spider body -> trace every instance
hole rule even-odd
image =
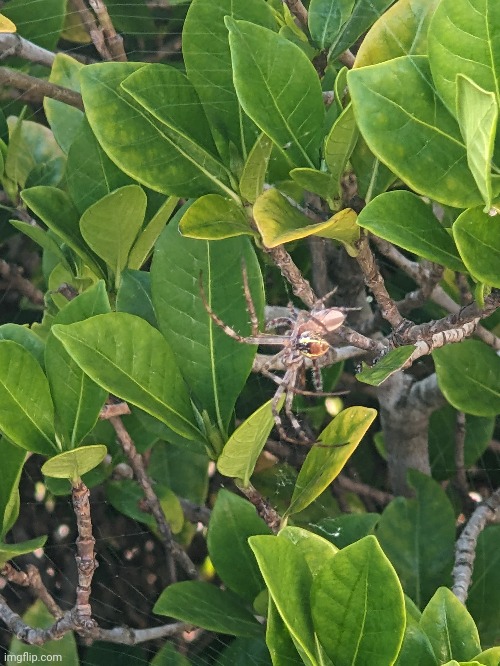
[[[261,373],[274,381],[278,386],[271,403],[273,417],[281,439],[293,443],[310,444],[311,440],[306,435],[292,409],[294,394],[319,395],[323,391],[320,366],[317,360],[329,352],[330,346],[324,337],[342,325],[345,319],[345,314],[337,308],[324,308],[324,302],[330,293],[317,302],[310,312],[298,312],[292,309],[290,317],[279,317],[267,323],[266,330],[284,328],[284,334],[278,335],[260,331],[256,313],[249,289],[245,266],[243,266],[243,285],[252,331],[251,336],[242,336],[221,320],[208,303],[200,276],[200,290],[205,309],[210,317],[228,336],[241,343],[260,345],[281,346],[281,350],[269,358],[260,369]],[[297,434],[297,438],[290,438],[285,431],[279,411],[280,402],[284,395],[284,411],[290,423]],[[313,382],[316,392],[303,391],[307,359],[312,361]],[[281,362],[284,368],[284,375],[278,376],[270,369]]]

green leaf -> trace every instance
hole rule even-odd
[[[479,534],[475,551],[474,571],[467,601],[467,606],[477,625],[483,645],[495,646],[500,644],[500,600],[497,592],[500,581],[500,551],[498,547],[500,536],[500,525],[491,525]]]
[[[425,56],[406,56],[368,67],[352,70],[348,74],[348,81],[357,121],[361,132],[373,153],[414,190],[447,205],[463,208],[480,204],[481,197],[467,163],[467,153],[457,123],[440,100],[431,79],[428,60]],[[406,93],[410,88],[413,92],[410,98]]]
[[[107,448],[103,445],[88,445],[70,451],[64,452],[53,457],[44,463],[41,470],[44,475],[56,478],[67,479],[76,483],[82,475],[98,466],[107,454]]]
[[[112,162],[99,144],[90,127],[85,116],[83,121],[69,149],[66,170],[66,178],[68,190],[72,200],[80,215],[91,205],[118,188],[131,184],[133,180]]]
[[[357,380],[373,386],[378,386],[383,383],[386,379],[402,368],[417,348],[413,345],[406,345],[392,350],[381,359],[374,366],[370,367],[365,364],[362,371],[355,376]]]
[[[212,422],[224,433],[227,429],[235,403],[251,370],[256,347],[232,340],[209,316],[203,303],[200,290],[200,271],[208,304],[220,318],[242,335],[250,334],[249,317],[243,291],[241,261],[245,261],[250,289],[258,316],[262,319],[264,297],[261,274],[257,259],[248,238],[242,237],[211,242],[185,238],[178,233],[177,220],[185,213],[183,207],[164,231],[156,246],[151,269],[153,301],[160,329],[172,349],[185,380]]]
[[[25,450],[20,448],[9,442],[5,437],[0,440],[0,450],[2,462],[2,482],[0,485],[0,540],[3,539],[17,519],[19,512],[19,483],[26,456]]]
[[[385,666],[394,662],[402,643],[405,626],[405,613],[403,592],[395,572],[374,536],[368,536],[360,541],[338,552],[332,560],[326,563],[313,582],[311,593],[311,606],[315,630],[320,641],[333,663],[351,664],[364,663],[376,666]]]
[[[371,28],[363,40],[356,55],[355,68],[362,67],[390,60],[405,55],[427,55],[427,34],[429,24],[436,7],[440,0],[399,0],[382,15]]]
[[[335,208],[335,201],[334,197],[338,195],[338,189],[330,173],[309,168],[303,167],[290,170],[290,175],[295,182],[305,190],[318,194],[327,200],[331,208]]]
[[[293,640],[300,649],[304,651],[313,664],[317,663],[315,659],[316,649],[313,627],[309,603],[309,595],[313,578],[302,552],[290,541],[285,538],[280,539],[273,536],[254,536],[249,538],[249,543],[254,553],[274,604]]]
[[[241,19],[273,29],[276,24],[272,11],[264,0],[248,0],[236,3],[232,0],[221,0],[215,3],[204,0],[192,0],[185,21],[183,31],[183,54],[188,77],[196,89],[205,110],[218,149],[225,162],[229,163],[231,146],[235,146],[242,158],[246,160],[248,148],[253,145],[257,132],[255,126],[242,111],[234,88],[232,68],[227,29],[224,23],[225,16]]]
[[[441,664],[453,659],[466,661],[473,658],[481,649],[477,628],[471,616],[464,606],[453,594],[448,588],[441,587],[436,592],[423,611],[420,622],[420,626],[430,640],[435,656]]]
[[[482,652],[474,657],[476,661],[485,666],[497,666],[500,662],[500,647],[492,647]]]
[[[359,134],[354,115],[353,107],[350,102],[336,120],[325,139],[324,154],[324,158],[330,172],[332,180],[336,183],[336,196],[340,195],[340,180],[350,157],[358,139]]]
[[[353,244],[359,237],[359,231],[356,227],[356,213],[350,209],[345,209],[337,213],[324,222],[310,224],[310,219],[294,207],[278,190],[273,188],[266,191],[259,196],[253,207],[253,213],[256,224],[265,245],[272,248],[284,243],[315,235],[331,238],[347,244]]]
[[[140,63],[99,63],[83,68],[81,75],[82,94],[89,123],[97,139],[110,158],[126,173],[143,184],[165,194],[181,196],[197,196],[210,192],[230,194],[226,169],[202,147],[156,119],[121,88],[121,84],[132,74],[147,65]],[[141,138],[130,142],[130,136]]]
[[[431,261],[442,264],[455,271],[463,271],[464,267],[454,242],[450,235],[433,214],[431,206],[427,204],[419,197],[412,193],[404,191],[394,191],[381,194],[367,204],[358,217],[358,224],[380,237],[422,257]]]
[[[0,429],[12,442],[24,449],[46,455],[50,455],[58,451],[54,429],[54,411],[47,380],[40,366],[31,353],[15,342],[8,340],[0,340]]]
[[[0,568],[3,568],[6,562],[18,556],[30,553],[39,548],[43,547],[47,539],[47,536],[41,536],[30,540],[13,544],[8,544],[0,542]]]
[[[329,48],[338,37],[342,27],[350,17],[354,4],[354,0],[311,0],[308,13],[308,25],[311,36],[315,43],[322,49]]]
[[[16,25],[17,33],[26,39],[33,42],[49,50],[54,51],[62,30],[66,9],[66,4],[64,0],[44,0],[43,4],[31,5],[24,0],[11,0],[2,7],[2,13]]]
[[[475,340],[465,340],[459,344],[450,345],[434,350],[432,354],[435,364],[439,387],[450,404],[460,411],[479,416],[496,416],[500,411],[500,359],[493,349],[481,341]]]
[[[449,404],[442,408],[434,411],[431,415],[429,423],[429,455],[433,477],[440,482],[454,477],[456,473],[455,454],[456,442],[457,413]],[[464,466],[467,470],[475,464],[487,448],[493,436],[495,417],[480,417],[466,414],[464,452]]]
[[[126,312],[140,317],[148,322],[152,326],[157,328],[157,323],[152,301],[150,272],[140,271],[126,269],[121,275],[121,280],[116,299],[116,307],[117,311]]]
[[[78,212],[74,207],[66,193],[54,187],[40,186],[24,190],[21,194],[22,199],[47,226],[69,246],[98,277],[104,278],[101,268],[93,257],[80,233]]]
[[[362,135],[359,135],[350,160],[357,178],[359,195],[364,198],[366,202],[370,202],[374,197],[386,191],[391,184],[396,180],[396,176],[372,153]]]
[[[409,483],[416,491],[416,499],[396,498],[385,509],[376,527],[376,535],[382,547],[395,568],[405,592],[420,608],[427,603],[437,586],[448,582],[453,557],[455,534],[455,516],[450,502],[443,490],[434,480],[412,469],[409,473]]]
[[[500,278],[498,270],[498,263],[500,259],[500,216],[488,216],[481,207],[466,210],[458,217],[453,226],[453,235],[459,251],[465,265],[475,279],[495,287],[500,287]]]
[[[157,526],[152,514],[141,508],[141,503],[144,502],[144,492],[137,482],[131,479],[123,479],[119,481],[114,480],[106,482],[106,499],[115,509],[124,515],[147,526],[153,533],[157,533]],[[157,485],[154,486],[156,491]]]
[[[236,429],[227,442],[217,462],[218,471],[225,476],[242,480],[244,487],[248,486],[250,478],[253,473],[256,463],[274,425],[274,418],[271,405],[271,399],[259,408]],[[282,407],[284,399],[278,404],[278,410]]]
[[[258,517],[253,506],[247,501],[231,492],[224,490],[220,490],[211,515],[207,541],[210,558],[219,576],[226,586],[251,603],[264,587],[264,581],[261,575],[253,554],[248,544],[248,538],[253,535],[258,535],[270,534],[270,530],[262,519]]]
[[[191,666],[191,663],[188,659],[175,649],[173,643],[166,641],[150,662],[150,666]]]
[[[438,664],[433,651],[432,646],[428,638],[419,625],[419,617],[414,617],[408,598],[405,597],[406,613],[406,623],[405,632],[402,645],[394,666],[406,666],[410,664],[413,666],[437,666]]]
[[[370,513],[363,513],[359,514],[353,513],[354,514],[342,515],[330,518],[325,518],[309,527],[340,549],[357,541],[373,532],[376,525],[380,517],[380,514]]]
[[[194,417],[187,389],[178,369],[173,353],[161,334],[144,320],[129,314],[119,312],[100,315],[68,326],[56,325],[52,330],[54,334],[64,345],[68,353],[93,380],[105,389],[156,417],[177,433],[189,439],[198,439],[202,436],[194,423]]]
[[[82,236],[95,254],[105,261],[115,276],[115,283],[118,287],[121,272],[126,266],[131,249],[143,224],[147,202],[146,195],[139,185],[128,185],[112,192],[99,201],[90,206],[84,213],[80,220],[80,228]]]
[[[383,13],[392,3],[392,0],[355,0],[354,7],[349,19],[342,27],[339,34],[331,45],[328,56],[329,60],[334,59],[344,51],[353,45],[357,40]]]
[[[195,200],[184,213],[179,224],[179,229],[182,234],[187,237],[208,240],[217,240],[242,235],[254,235],[255,232],[251,228],[244,209],[233,200],[214,194],[209,194]]]
[[[498,101],[493,92],[489,92],[484,90],[467,77],[458,73],[457,78],[457,118],[466,147],[469,167],[476,181],[478,188],[481,193],[487,209],[491,208],[492,198],[491,167],[498,116]]]
[[[139,270],[149,257],[158,238],[177,205],[179,201],[178,197],[168,197],[139,234],[129,254],[128,263],[129,268]]]
[[[43,103],[46,116],[55,138],[62,150],[67,154],[76,134],[80,129],[84,115],[82,111],[72,106],[44,96]],[[64,53],[57,53],[54,60],[48,82],[79,92],[80,90],[79,75],[83,64]]]
[[[56,256],[63,264],[65,268],[70,272],[71,268],[66,257],[57,242],[45,231],[42,228],[20,220],[9,220],[10,224],[15,228],[30,238],[41,247],[48,252]]]
[[[267,29],[244,21],[235,21],[227,16],[226,23],[229,30],[229,38],[234,74],[234,83],[240,103],[247,114],[287,155],[295,166],[317,167],[319,163],[319,151],[325,113],[319,80],[313,66],[301,48]]]
[[[62,434],[66,450],[77,446],[95,425],[108,394],[85,373],[67,352],[62,343],[50,332],[47,340],[45,350],[45,362],[49,384],[57,418],[57,428]],[[53,324],[70,324],[87,319],[96,315],[110,312],[110,305],[103,280],[96,284],[65,305],[53,320]]]
[[[246,666],[251,663],[254,666],[272,666],[269,651],[263,638],[242,638],[240,637],[233,640],[229,646],[224,649],[216,663],[216,666]]]
[[[291,502],[285,513],[285,516],[300,512],[322,493],[340,472],[356,448],[376,416],[376,410],[363,407],[351,407],[342,411],[323,431],[317,440],[325,447],[314,446],[309,452],[298,476],[293,493]]]
[[[246,608],[241,599],[230,591],[218,589],[214,584],[196,581],[187,581],[170,585],[162,592],[153,609],[154,613],[173,617],[179,620],[190,623],[208,630],[238,636],[260,636],[263,628]]]
[[[429,57],[433,78],[437,89],[449,110],[455,115],[456,110],[458,81],[457,72],[471,79],[484,90],[494,92],[500,102],[497,84],[500,71],[500,50],[495,36],[500,20],[500,8],[496,0],[477,0],[472,4],[467,0],[441,0],[431,21],[428,32],[428,45]]]
[[[291,636],[273,601],[269,597],[269,602],[267,618],[266,642],[272,658],[273,666],[297,666],[304,663],[300,658]]]
[[[279,531],[278,538],[288,539],[303,556],[314,578],[329,559],[336,555],[338,548],[326,539],[303,528],[294,526],[287,526]]]
[[[265,178],[273,145],[271,140],[265,133],[261,133],[255,142],[245,162],[240,180],[239,187],[241,196],[249,202],[254,203],[262,192],[264,187]]]
[[[32,330],[25,325],[21,325],[12,323],[8,323],[0,326],[0,340],[11,340],[16,342],[30,352],[38,362],[43,369],[44,367],[44,343]]]

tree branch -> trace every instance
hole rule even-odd
[[[90,602],[91,584],[94,573],[98,565],[94,551],[95,539],[92,533],[92,525],[90,511],[90,494],[88,488],[81,480],[78,485],[72,487],[72,500],[77,523],[78,535],[76,540],[77,550],[76,560],[78,572],[78,583],[76,593],[76,601],[75,608],[78,624],[85,629],[92,629],[96,623],[91,617],[92,613]]]
[[[32,95],[37,92],[41,101],[46,96],[84,111],[82,98],[80,94],[74,91],[38,78],[4,67],[0,67],[0,84],[14,87],[24,91],[28,91]]]
[[[14,56],[34,63],[43,65],[51,68],[55,58],[55,53],[47,50],[25,39],[19,35],[14,33],[0,33],[0,60],[4,60],[8,57]]]
[[[247,498],[255,507],[258,514],[275,534],[277,534],[281,525],[281,517],[265,498],[259,493],[257,489],[250,484],[244,487],[243,483],[239,483],[235,480],[236,485],[242,494],[244,494]]]
[[[297,19],[303,28],[306,30],[308,29],[308,15],[307,10],[301,1],[302,0],[283,0],[283,3],[287,5],[291,12]]]

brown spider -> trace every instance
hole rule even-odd
[[[333,395],[323,392],[320,364],[317,360],[329,352],[330,346],[324,337],[342,325],[345,319],[344,313],[339,308],[324,308],[324,301],[335,292],[329,293],[315,303],[310,312],[298,312],[291,308],[290,317],[279,317],[266,323],[266,330],[284,327],[288,329],[283,335],[271,334],[259,331],[259,324],[249,287],[246,268],[244,263],[242,267],[244,292],[252,329],[250,336],[242,336],[220,319],[213,311],[208,303],[200,274],[200,290],[205,309],[213,321],[230,337],[239,342],[248,344],[282,346],[281,350],[270,357],[259,371],[279,385],[271,402],[272,413],[280,438],[284,441],[309,445],[312,443],[292,410],[293,398],[295,394],[310,395]],[[285,431],[278,407],[283,394],[285,396],[284,409],[290,423],[297,435],[298,439],[290,438]],[[312,359],[312,375],[315,392],[302,390],[305,379],[306,359]],[[285,368],[284,376],[280,377],[269,370],[279,360]]]

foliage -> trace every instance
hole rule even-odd
[[[0,115],[0,253],[1,290],[20,296],[0,320],[0,448],[3,463],[0,490],[0,574],[16,583],[8,561],[44,547],[43,525],[20,530],[20,486],[29,453],[38,454],[45,487],[53,496],[72,493],[78,531],[78,592],[62,647],[69,663],[79,663],[74,635],[91,641],[110,637],[81,618],[94,569],[92,525],[77,494],[95,486],[120,516],[139,521],[167,548],[173,580],[154,601],[153,613],[235,639],[204,663],[288,666],[499,664],[498,527],[480,525],[472,542],[477,556],[467,606],[459,601],[460,525],[474,517],[470,492],[477,483],[493,514],[500,501],[490,440],[498,441],[499,377],[500,140],[497,131],[500,79],[500,6],[497,0],[312,0],[306,3],[271,0],[169,2],[166,8],[128,0],[91,17],[97,28],[87,33],[81,12],[59,0],[10,0],[2,7],[0,45],[17,29],[19,47],[5,54],[12,88],[21,90],[28,72],[32,95],[26,108],[4,95]],[[200,664],[182,633],[177,629],[178,652],[170,641],[158,650],[151,664]],[[42,596],[23,616],[39,638],[50,623]],[[182,30],[182,49],[165,63],[136,59],[159,45],[158,61]],[[28,635],[6,621],[15,633],[10,654],[20,655]],[[84,652],[81,663],[106,663],[95,646]],[[207,547],[205,563],[192,557],[198,537]],[[316,296],[338,285],[333,308]],[[35,266],[23,273],[25,254],[37,247]],[[310,385],[301,374],[304,364],[316,374]],[[136,478],[117,477],[125,464]],[[39,655],[42,647],[30,645],[26,654]],[[76,43],[86,58],[72,57]],[[293,293],[292,313],[283,307]],[[273,344],[280,354],[264,355]]]

